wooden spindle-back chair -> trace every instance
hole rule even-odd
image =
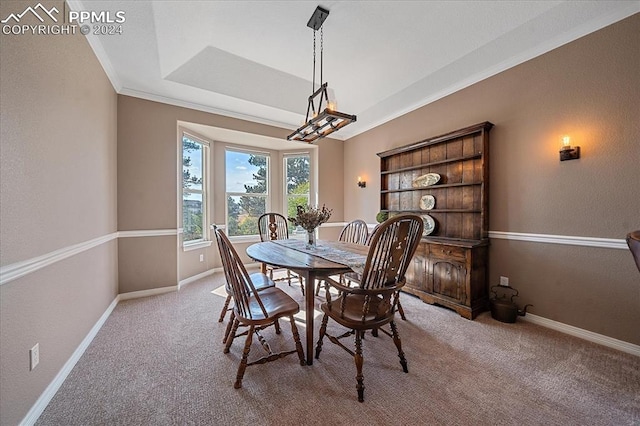
[[[262,242],[266,241],[288,239],[289,237],[288,223],[286,218],[282,214],[271,212],[261,215],[258,219],[258,228],[260,237]],[[270,278],[273,279],[273,272],[285,268],[280,268],[269,265],[263,265],[263,271],[268,273]],[[290,286],[291,284],[291,271],[286,268],[287,278],[275,279],[275,281],[286,280]],[[301,277],[297,276],[303,296],[304,296],[304,284]]]
[[[380,330],[394,339],[403,372],[409,372],[394,318],[398,294],[405,282],[405,274],[422,236],[423,222],[420,217],[413,215],[402,215],[387,220],[376,230],[371,240],[363,274],[357,286],[350,287],[327,277],[327,283],[338,290],[338,294],[334,300],[330,291],[326,292],[327,301],[320,306],[324,314],[314,357],[319,358],[325,335],[333,343],[341,347],[354,357],[357,373],[356,377],[357,383],[358,400],[362,403],[364,394],[362,338],[367,330]],[[332,336],[327,333],[327,326],[330,318],[350,331],[339,336]],[[339,339],[355,334],[355,352],[343,345]],[[391,333],[381,327],[390,324]]]
[[[228,353],[235,337],[246,335],[242,358],[236,375],[235,388],[240,388],[245,371],[247,366],[274,361],[293,353],[297,353],[301,365],[305,365],[303,350],[294,317],[299,311],[299,304],[283,291],[273,286],[264,289],[258,292],[248,274],[237,253],[224,233],[219,229],[214,227],[217,242],[230,291],[234,301],[230,331],[225,343],[224,352]],[[274,325],[279,334],[278,320],[283,317],[288,317],[296,349],[274,353],[260,331],[269,326]],[[258,339],[267,355],[251,362],[248,359],[254,334],[258,335]],[[246,332],[237,335],[239,326],[248,327]],[[270,280],[265,274],[264,279]]]

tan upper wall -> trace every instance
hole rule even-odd
[[[177,130],[178,121],[194,123],[285,139],[288,130],[180,107],[119,95],[118,103],[118,230],[144,230],[177,228]],[[334,221],[341,220],[343,215],[342,176],[342,141],[327,139],[319,143],[319,203],[325,203],[334,209]]]
[[[491,132],[490,155],[490,230],[621,238],[631,229],[640,228],[640,123],[640,15],[637,14],[618,23],[559,48],[348,140],[345,146],[345,198],[356,202],[345,203],[345,220],[361,217],[371,221],[379,207],[379,159],[375,153],[484,121],[490,121],[496,125]],[[578,161],[559,162],[560,137],[569,133],[574,145],[581,146],[582,154]],[[368,183],[366,190],[354,185],[358,175],[366,175]]]
[[[0,222],[0,259],[3,266],[109,234],[117,230],[115,169],[116,165],[116,94],[98,62],[82,36],[59,36],[55,37],[2,34],[0,132],[0,202],[2,218]],[[30,2],[3,2],[3,17]],[[69,58],[75,49],[78,56],[91,55],[89,60],[76,61]],[[76,64],[68,69],[66,64]]]

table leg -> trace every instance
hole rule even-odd
[[[314,271],[306,270],[299,274],[304,278],[305,292],[305,310],[306,332],[306,361],[307,365],[313,365],[314,333],[314,322],[315,288],[316,274]]]

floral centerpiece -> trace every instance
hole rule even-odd
[[[296,217],[289,217],[288,219],[293,225],[301,227],[307,231],[307,247],[311,247],[315,246],[315,229],[323,223],[327,222],[331,216],[332,212],[332,209],[327,209],[324,204],[321,208],[314,207],[310,205],[303,206],[299,205],[296,208]]]

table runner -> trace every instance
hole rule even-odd
[[[367,256],[349,251],[336,248],[326,242],[321,241],[317,241],[315,248],[306,248],[306,241],[295,239],[285,239],[283,240],[273,240],[272,242],[301,252],[320,257],[324,259],[350,267],[356,274],[363,274]]]

